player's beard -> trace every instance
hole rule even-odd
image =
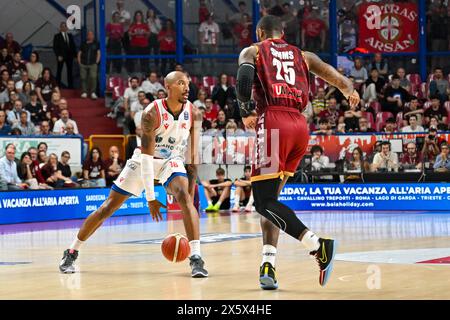
[[[181,97],[178,101],[180,102],[178,103],[185,104],[186,103],[188,99],[186,99],[183,97]]]

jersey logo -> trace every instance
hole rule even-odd
[[[170,144],[174,144],[176,141],[176,139],[172,137],[168,137],[170,138],[168,140]]]
[[[274,83],[276,84],[272,84],[273,96],[279,98],[285,98],[294,100],[299,103],[302,104],[303,100],[302,97],[303,91],[295,88],[293,87],[289,87],[287,84],[283,83]]]
[[[184,114],[184,120],[187,120],[185,121],[189,120],[189,114],[190,113],[186,112]]]
[[[159,136],[158,135],[155,139],[156,143],[161,143],[163,139],[163,137]]]
[[[168,121],[168,114],[166,113],[163,114],[163,119],[164,121]]]
[[[167,130],[169,126],[169,124],[164,124],[164,128]]]
[[[186,123],[182,123],[181,127],[183,128],[181,129],[187,129],[187,127]]]
[[[164,149],[160,149],[159,152],[163,158],[170,158],[171,152],[170,150]]]

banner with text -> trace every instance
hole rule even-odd
[[[392,53],[411,52],[418,52],[419,18],[417,4],[411,3],[381,3],[371,3],[361,4],[359,8],[359,47],[365,48],[370,52]]]

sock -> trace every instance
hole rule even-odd
[[[201,256],[200,245],[200,240],[193,240],[189,242],[191,252],[191,256],[196,255]]]
[[[254,198],[252,193],[251,195],[248,202],[246,206],[247,208],[251,208],[254,202]]]
[[[263,245],[262,256],[262,260],[261,267],[265,262],[269,262],[270,263],[275,267],[275,260],[276,256],[277,248],[271,245]]]
[[[318,236],[316,235],[312,232],[308,230],[303,237],[301,241],[301,242],[308,250],[315,251],[319,249],[320,245],[318,240],[319,240]]]
[[[222,202],[220,201],[218,201],[215,205],[219,207],[221,206]]]
[[[84,241],[79,240],[77,236],[71,245],[69,249],[72,250],[74,250],[79,251],[84,242]]]
[[[212,201],[209,200],[208,202],[208,206],[211,206],[212,205]]]

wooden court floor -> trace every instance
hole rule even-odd
[[[258,272],[260,261],[261,242],[259,226],[259,217],[256,213],[246,214],[232,214],[226,213],[202,215],[201,230],[205,236],[202,251],[210,277],[206,279],[192,279],[187,261],[175,264],[164,260],[157,240],[172,232],[184,232],[178,214],[163,222],[153,223],[148,216],[120,217],[110,219],[84,246],[77,261],[78,273],[70,275],[59,274],[58,266],[63,251],[71,242],[82,221],[32,224],[17,226],[0,226],[0,299],[244,299],[450,299],[450,214],[412,213],[330,212],[325,213],[299,213],[305,224],[321,236],[333,237],[339,240],[338,255],[330,281],[324,289],[318,285],[318,267],[300,244],[285,234],[281,235],[277,260],[277,270],[280,288],[275,291],[262,291],[258,285]]]

